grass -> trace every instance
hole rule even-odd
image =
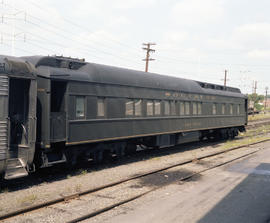
[[[250,137],[242,140],[236,141],[228,141],[222,146],[221,147],[221,148],[226,149],[233,148],[231,147],[243,146],[253,143],[259,142],[265,140],[270,139],[270,136],[260,136],[258,137]]]
[[[82,175],[84,175],[88,173],[88,171],[87,170],[83,170],[79,173]]]
[[[222,145],[221,148],[226,149],[228,149],[234,147],[247,145],[252,143],[259,142],[263,140],[270,139],[270,136],[265,135],[269,132],[270,132],[270,125],[264,125],[257,128],[251,129],[250,129],[244,133],[240,133],[240,136],[244,137],[243,139],[235,140],[229,140]]]
[[[270,131],[270,125],[268,124],[269,125],[264,125],[257,128],[250,129],[244,133],[241,133],[240,136],[249,137],[253,137],[251,136],[257,135],[262,133],[265,134]]]
[[[252,121],[265,119],[270,118],[270,113],[265,113],[267,114],[262,113],[260,114],[256,114],[253,116],[254,115],[249,115],[248,117],[248,121]]]
[[[25,196],[19,199],[17,199],[17,202],[21,205],[25,205],[29,204],[28,205],[33,203],[37,198],[37,195],[33,194],[31,194],[26,196]]]

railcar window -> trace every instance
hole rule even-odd
[[[161,114],[161,102],[159,101],[154,101],[154,112],[156,116],[157,114],[157,116]]]
[[[239,116],[240,112],[240,105],[237,105],[237,113]]]
[[[195,102],[193,102],[193,115],[197,115],[197,103]]]
[[[225,103],[224,105],[223,103],[221,108],[223,108],[221,110],[223,116],[225,113]]]
[[[170,106],[169,101],[164,101],[164,115],[170,115]]]
[[[216,113],[216,105],[217,104],[213,103],[212,110],[212,114],[215,115]]]
[[[135,116],[141,116],[142,114],[142,100],[138,99],[136,99],[135,102]]]
[[[190,102],[185,102],[185,115],[189,115],[190,113]]]
[[[234,105],[230,104],[230,113],[232,116],[233,112],[233,106]]]
[[[171,115],[176,115],[176,102],[174,101],[170,101],[170,103]]]
[[[202,103],[199,102],[198,105],[198,115],[201,115],[202,113]]]
[[[127,100],[126,103],[126,116],[133,116],[134,110],[133,104],[134,106],[133,100]]]
[[[105,99],[103,98],[99,98],[97,101],[97,116],[102,117],[106,116],[105,115]]]
[[[76,116],[77,118],[81,118],[85,117],[85,97],[81,96],[77,96],[79,97],[76,97]]]
[[[153,116],[154,113],[153,108],[153,101],[147,101],[147,116]]]
[[[180,115],[185,115],[185,107],[184,102],[180,102]]]

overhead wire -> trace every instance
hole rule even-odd
[[[138,62],[134,60],[129,58],[125,58],[121,56],[107,52],[98,48],[89,46],[89,45],[77,41],[79,44],[85,48],[83,49],[95,50],[96,52],[111,56],[118,58],[122,60],[126,60],[130,61],[134,63],[135,61],[136,63]],[[18,18],[17,20],[19,20],[25,22],[38,28],[42,30],[46,30],[48,32],[65,39],[72,42],[75,42],[76,40],[73,39],[60,33],[54,31],[50,29],[43,27],[40,25],[30,21]]]
[[[78,23],[74,22],[74,20],[69,19],[66,17],[62,17],[63,20],[77,28],[79,28],[85,31],[86,30],[90,32],[94,32],[88,28],[90,27],[88,27],[84,26]],[[132,46],[133,45],[126,44],[120,41],[110,38],[107,36],[105,38],[112,42],[117,43],[115,44],[121,45],[125,47],[132,48],[137,51],[138,49]],[[29,0],[24,0],[26,1],[35,7],[41,9],[39,10],[44,11],[44,8],[40,7],[39,5],[34,2]],[[45,9],[47,12],[51,13],[51,11],[47,9]]]
[[[50,26],[51,27],[49,28],[54,27],[57,31],[60,30],[70,35],[74,35],[75,34],[71,32],[66,30],[61,27],[55,25],[41,19],[28,13],[27,12],[27,16],[33,18]],[[97,47],[87,45],[87,47],[90,47],[94,49],[103,53],[105,53],[110,54],[114,56],[119,57],[117,54],[113,54],[106,51],[99,49],[101,48],[95,48]],[[102,46],[106,47],[106,49],[114,49],[110,46],[106,45],[103,43],[98,42],[99,46],[101,45]],[[6,3],[3,3],[7,6],[16,10],[20,10]],[[37,6],[37,5],[32,2],[28,1],[31,5],[32,4],[37,7],[41,9],[41,8]],[[66,35],[64,35],[60,34],[60,35],[62,38],[66,38]],[[91,42],[97,42],[97,41],[92,39]],[[30,22],[34,25],[38,25],[33,22]],[[49,31],[50,32],[54,32],[54,34],[56,33],[52,30]],[[63,18],[66,22],[68,20],[64,18]],[[82,29],[85,31],[86,28]],[[41,10],[44,11],[44,9]],[[73,25],[75,24],[73,23],[72,23]],[[78,25],[79,27],[81,26],[79,25]],[[57,35],[59,36],[58,33]],[[48,31],[48,29],[46,30]],[[121,59],[123,59],[122,57]],[[70,24],[70,21],[69,22]]]
[[[32,21],[26,20],[27,23],[40,29],[48,32],[54,34],[52,35],[58,36],[62,39],[64,39],[73,43],[79,43],[72,45],[76,46],[80,45],[82,47],[75,47],[78,51],[83,52],[88,55],[91,54],[95,57],[98,55],[92,52],[94,51],[106,55],[112,56],[114,60],[117,58],[123,61],[129,61],[133,63],[138,63],[138,61],[125,57],[119,56],[117,52],[117,54],[111,53],[106,50],[103,50],[99,48],[94,47],[89,44],[86,44],[74,39],[69,37],[71,35],[65,35],[56,31],[56,30],[60,30],[68,34],[75,34],[66,30],[59,26],[50,23],[28,13],[27,12],[27,16],[38,21],[48,25],[50,27],[45,27]],[[165,56],[156,55],[156,59],[163,63],[171,63],[176,64],[174,63],[194,64],[202,66],[214,65],[219,66],[247,66],[256,67],[256,69],[263,68],[268,69],[269,65],[261,65],[243,64],[221,63],[211,62],[195,61],[191,61],[184,59],[173,58]],[[84,31],[86,30],[92,32],[89,28],[81,25],[64,17],[61,17],[65,22]],[[55,41],[48,39],[38,37],[37,35],[33,33],[29,35],[37,36],[38,38],[60,47],[67,47],[61,42],[60,44]],[[45,10],[32,1],[26,0],[29,3],[43,11]],[[128,45],[118,41],[113,41],[119,45],[131,47]],[[112,49],[114,48],[108,47],[104,44],[98,44],[108,48]],[[17,19],[16,17],[16,21],[24,21],[24,19]],[[39,40],[32,40],[30,41],[36,41],[36,47]],[[45,9],[47,11],[51,13],[50,10]],[[91,42],[96,42],[95,40],[91,40]],[[163,51],[167,49],[165,49],[158,49]],[[188,71],[186,74],[192,74]],[[15,10],[19,10],[16,7]],[[173,51],[168,49],[167,51]],[[179,73],[183,73],[181,70]],[[167,71],[164,73],[168,73]],[[197,74],[198,76],[198,71]]]
[[[28,54],[33,54],[33,52],[25,49],[23,49],[19,47],[14,47],[14,49],[19,50]],[[12,45],[4,43],[1,43],[0,45],[5,45],[9,47],[13,46]]]
[[[56,45],[61,48],[66,48],[66,46],[62,44],[60,44],[56,42],[55,42],[43,37],[40,37],[39,35],[31,33],[27,31],[28,32],[25,32],[25,34],[29,34],[31,37],[31,35],[39,37],[45,41],[46,41],[45,43],[47,44],[51,42],[52,44]],[[103,59],[102,58],[93,53],[90,53],[92,52],[85,49],[82,48],[77,50],[84,53],[84,54],[91,55],[92,58],[93,56],[99,59]],[[51,50],[47,48],[46,49],[42,46],[38,45],[40,44],[34,44],[33,42],[32,46],[33,45],[37,47],[41,48],[48,51],[48,49],[50,53],[51,51],[51,54],[57,54],[56,52]],[[15,26],[16,30],[24,31],[24,30],[19,27]],[[7,32],[3,32],[1,33],[12,37],[12,34],[6,33]],[[33,41],[40,42],[40,40],[36,40],[32,39],[30,41]],[[30,44],[29,41],[26,41],[26,43]],[[8,25],[7,23],[4,24]]]
[[[182,63],[191,64],[210,65],[226,66],[230,65],[231,66],[235,66],[256,67],[265,67],[270,68],[270,65],[262,64],[254,64],[234,63],[224,63],[210,62],[194,61],[180,60],[182,59],[173,58],[165,56],[157,56],[157,57],[165,60],[178,62]]]

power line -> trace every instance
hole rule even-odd
[[[57,31],[62,30],[62,31],[71,35],[74,35],[74,33],[66,30],[59,26],[57,26],[41,19],[28,13],[28,17],[32,17],[34,19],[38,20],[38,21],[46,24],[50,26],[50,28],[54,27]],[[63,17],[61,17],[63,20],[72,25],[78,28],[82,28],[84,30],[82,31],[89,30],[87,27],[84,27],[78,24],[75,24],[74,22],[67,19]],[[98,42],[92,39],[91,42],[98,43],[99,46],[103,46],[107,49],[115,49],[110,46],[106,45],[102,42]],[[42,8],[36,4],[30,1],[28,1],[30,4],[38,8],[44,12],[44,8]],[[7,6],[16,10],[20,10],[8,4],[4,3]],[[113,41],[115,42],[119,42],[121,45],[125,46],[126,45],[118,41]],[[52,13],[48,10],[45,11],[49,11],[47,12]],[[130,45],[128,49],[131,48]],[[113,54],[116,56],[118,55]],[[52,31],[53,30],[49,31],[52,32]],[[93,47],[92,47],[92,48],[96,49]],[[100,50],[99,48],[98,50]],[[48,32],[48,29],[47,30]]]
[[[69,19],[65,17],[62,17],[63,20],[77,28],[84,30],[84,31],[87,30],[91,32],[94,32],[88,28],[90,27],[87,27],[75,22],[74,21]],[[106,38],[110,41],[115,43],[119,45],[121,45],[125,47],[132,48],[137,51],[137,48],[134,47],[119,41],[108,37],[107,35]],[[35,7],[40,9],[43,13],[44,12],[44,8],[40,7],[39,5],[32,1],[28,0],[26,0],[27,2]],[[46,9],[45,10],[51,14],[52,14],[50,10]]]
[[[78,42],[79,45],[83,46],[83,49],[86,50],[86,49],[95,50],[97,52],[108,55],[113,56],[113,58],[118,58],[125,61],[128,60],[134,62],[132,63],[136,62],[137,64],[137,61],[131,59],[127,59],[118,55],[117,55],[107,52],[95,47],[91,47],[87,44],[80,42],[77,41],[69,37],[53,31],[53,30],[48,29],[43,27],[38,24],[35,23],[28,20],[26,20],[26,24],[27,23],[31,25],[35,26],[42,30],[46,30],[46,31],[58,36],[59,36],[64,39],[68,40],[72,42]],[[8,25],[7,23],[4,24]]]
[[[19,50],[28,54],[34,54],[32,53],[34,52],[30,51],[17,47],[14,48],[18,50]],[[1,44],[8,46],[9,47],[11,47],[11,45],[4,43]]]
[[[45,21],[45,22],[39,18],[36,17],[28,13],[28,17],[31,17],[36,19],[40,21],[49,25],[50,27],[50,29],[43,27],[39,24],[37,24],[31,21],[25,19],[22,21],[26,21],[29,24],[33,25],[37,27],[60,37],[63,38],[67,39],[73,42],[75,41],[79,44],[85,47],[89,48],[90,47],[93,51],[93,49],[104,54],[111,55],[111,56],[120,58],[121,60],[125,60],[127,59],[116,54],[111,53],[92,46],[87,45],[73,39],[68,36],[62,34],[54,31],[52,28],[53,27],[59,31],[59,29],[69,34],[74,35],[74,33],[72,33],[69,31],[67,31],[58,26],[53,25]],[[8,4],[4,3],[7,6],[16,10],[20,10]],[[113,48],[104,45],[107,48]],[[99,43],[99,45],[103,45],[102,44]],[[21,20],[23,19],[19,19],[17,20]],[[93,40],[90,41],[94,42]],[[136,61],[131,61],[134,62]]]
[[[270,65],[262,64],[263,65],[249,64],[242,64],[226,63],[209,62],[200,62],[200,65],[211,65],[226,66],[230,65],[231,66],[242,66],[249,67],[247,66],[254,67],[265,67],[270,68]],[[187,63],[194,64],[198,64],[198,62],[197,61],[193,61],[183,60],[175,58],[163,56],[157,56],[162,59],[162,58],[166,60],[171,61],[179,62],[189,64]]]

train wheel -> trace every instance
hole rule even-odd
[[[102,162],[103,158],[103,152],[101,151],[95,151],[93,154],[93,159],[94,163],[96,163],[97,164]]]
[[[238,130],[236,127],[234,130],[234,133],[235,137],[238,136],[239,131]]]
[[[214,132],[213,137],[214,135],[214,140],[217,141],[218,141],[223,138],[222,137],[222,136],[220,131],[218,130]]]
[[[127,145],[125,149],[125,154],[127,155],[131,155],[135,153],[137,148],[138,147],[134,144],[127,144]]]
[[[122,158],[125,154],[125,145],[119,145],[116,150],[116,154],[118,158]]]
[[[228,139],[228,131],[226,129],[222,129],[220,133],[221,134],[221,138],[224,140]]]

